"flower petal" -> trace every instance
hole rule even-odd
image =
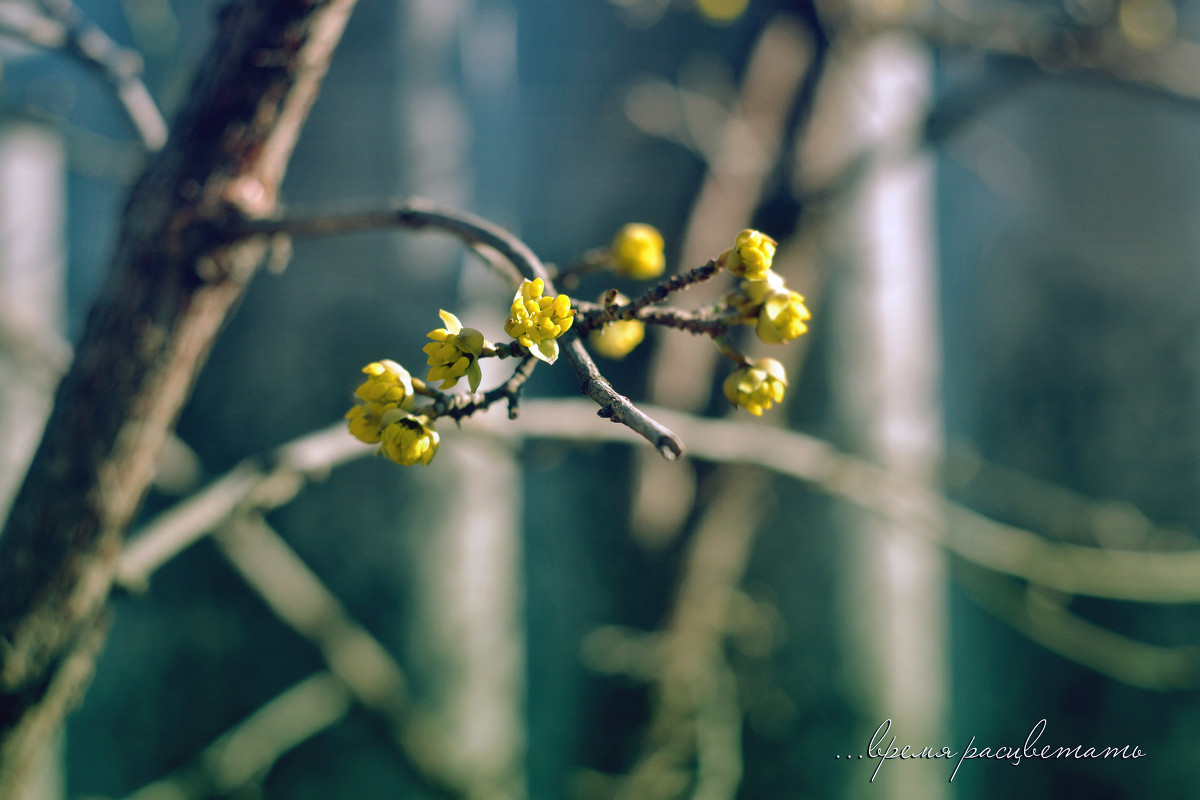
[[[559,355],[559,345],[557,339],[547,339],[539,342],[531,351],[533,355],[549,364],[553,364],[557,359]]]
[[[478,361],[472,361],[468,367],[466,373],[471,393],[476,392],[480,384],[482,377],[481,369]]]
[[[449,334],[457,334],[463,327],[459,319],[454,314],[440,309],[439,314]]]

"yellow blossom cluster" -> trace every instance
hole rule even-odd
[[[364,443],[381,445],[377,452],[401,464],[429,463],[438,448],[438,435],[428,417],[409,413],[414,399],[412,379],[408,371],[394,361],[384,359],[367,365],[362,371],[368,377],[355,391],[356,397],[363,402],[354,406],[345,414],[351,434]]]
[[[429,464],[438,449],[439,437],[428,417],[421,415],[406,415],[399,418],[383,430],[380,452],[400,465]]]
[[[482,333],[472,328],[464,328],[456,315],[440,309],[439,314],[445,327],[436,329],[426,334],[432,341],[424,346],[423,350],[427,356],[427,364],[430,368],[427,379],[431,382],[442,381],[441,389],[445,390],[454,387],[460,378],[466,375],[471,392],[476,392],[482,377],[478,359],[487,343]]]
[[[544,282],[541,278],[523,281],[512,302],[509,316],[505,324],[505,331],[537,358],[552,365],[560,353],[557,338],[571,328],[576,312],[572,307],[568,295],[544,296]]]
[[[783,365],[774,359],[764,358],[749,363],[730,374],[723,384],[724,393],[732,404],[743,407],[756,416],[760,416],[775,403],[782,401],[787,384],[786,375]]]
[[[742,312],[745,318],[754,321],[759,339],[768,344],[781,344],[799,337],[808,330],[807,322],[811,317],[802,295],[787,288],[782,277],[771,269],[775,252],[775,241],[759,232],[747,229],[738,234],[734,247],[724,253],[718,261],[735,274],[744,278],[737,290],[726,297],[726,303]]]
[[[771,268],[777,245],[775,240],[758,231],[751,229],[745,229],[736,235],[734,247],[726,251],[718,258],[718,262],[736,276],[751,281],[765,280]]]

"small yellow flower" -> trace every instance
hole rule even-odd
[[[362,372],[368,376],[367,380],[356,389],[355,395],[364,402],[398,406],[414,396],[410,373],[394,361],[385,359],[378,362],[373,362],[364,367]]]
[[[355,395],[363,402],[355,405],[343,417],[348,420],[350,433],[364,443],[375,444],[381,442],[381,434],[389,414],[404,412],[399,409],[410,408],[415,400],[410,373],[391,359],[367,364],[362,370],[369,378],[356,389]]]
[[[723,391],[732,404],[742,406],[756,416],[762,416],[764,410],[770,409],[774,403],[782,401],[787,384],[786,375],[783,365],[774,359],[764,358],[736,370],[724,381]]]
[[[427,335],[432,341],[424,346],[423,350],[428,357],[427,363],[430,367],[427,379],[431,382],[442,381],[441,389],[445,390],[453,387],[461,377],[466,376],[472,393],[476,391],[481,380],[481,370],[478,364],[478,357],[487,343],[481,332],[471,328],[464,328],[456,316],[444,310],[440,310],[439,314],[445,326],[431,331]]]
[[[751,281],[764,281],[770,272],[777,245],[776,241],[756,230],[746,229],[737,234],[734,247],[722,254],[718,261],[735,275]]]
[[[436,453],[439,443],[439,437],[430,420],[425,415],[415,416],[400,411],[384,428],[381,437],[382,441],[378,453],[402,465],[429,464]]]
[[[348,420],[350,433],[359,440],[368,444],[378,444],[381,439],[382,417],[391,407],[376,403],[357,404],[346,413],[344,418]]]
[[[641,223],[631,223],[622,227],[616,234],[610,247],[610,251],[614,269],[618,274],[638,280],[654,279],[665,271],[664,241],[660,232],[653,226]]]
[[[797,292],[785,290],[769,294],[763,303],[758,315],[756,333],[763,342],[770,344],[780,344],[797,338],[809,330],[805,323],[812,317],[804,302],[804,297]]]
[[[566,295],[551,297],[543,296],[545,282],[540,278],[524,281],[515,295],[504,330],[537,358],[551,364],[557,359],[559,352],[557,338],[571,328],[576,310],[572,308],[570,298]]]
[[[631,352],[643,341],[645,333],[645,326],[643,322],[636,320],[617,320],[606,324],[599,329],[591,331],[588,338],[588,344],[599,355],[612,359],[622,359]]]
[[[782,277],[773,271],[769,271],[763,280],[755,281],[743,280],[737,290],[725,296],[724,302],[744,316],[748,322],[751,318],[756,324],[756,332],[761,340],[772,345],[793,340],[808,331],[806,323],[812,316],[805,305],[803,296],[787,288]]]
[[[637,320],[619,320],[609,322],[588,334],[588,344],[598,354],[609,359],[622,359],[631,352],[644,340],[645,324]],[[628,298],[617,292],[610,302],[618,304],[628,302]],[[601,297],[600,302],[604,303],[608,299],[606,295]]]

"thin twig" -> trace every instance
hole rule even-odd
[[[39,14],[23,2],[0,2],[0,34],[12,37],[41,48],[61,51],[75,58],[102,75],[114,88],[121,105],[146,150],[152,152],[161,149],[167,140],[168,129],[161,112],[142,79],[143,60],[137,52],[120,46],[98,27],[84,19],[76,7],[70,4],[46,10],[53,16]]]
[[[450,394],[442,392],[414,379],[414,386],[424,386],[416,390],[421,394],[434,398],[433,411],[436,416],[445,416],[457,421],[481,411],[485,411],[492,405],[502,399],[507,400],[507,411],[509,419],[517,419],[519,415],[519,405],[523,388],[539,362],[534,356],[524,355],[520,363],[507,382],[483,393],[465,394]],[[519,344],[514,343],[518,349],[522,349]]]
[[[705,281],[714,276],[720,268],[715,260],[709,260],[706,264],[691,269],[686,272],[675,275],[661,282],[638,298],[620,307],[619,319],[631,319],[644,307],[662,302],[671,294],[694,284]]]
[[[633,319],[648,324],[671,328],[711,337],[719,336],[745,321],[744,315],[734,309],[723,313],[705,309],[692,311],[670,307],[649,307],[640,309],[631,317],[621,313],[624,306],[618,303],[612,311],[602,305],[577,301],[575,305],[579,312],[573,327],[583,336],[615,320]]]
[[[599,416],[624,425],[653,444],[663,457],[670,461],[678,459],[683,453],[683,445],[680,438],[638,408],[627,398],[616,392],[608,381],[601,374],[576,334],[572,331],[567,333],[565,352],[580,381],[581,391],[600,406]]]
[[[703,265],[665,279],[636,299],[625,303],[616,302],[617,295],[614,289],[606,295],[602,304],[578,303],[578,307],[586,310],[575,323],[581,336],[614,321],[640,319],[646,322],[651,315],[644,315],[647,307],[664,301],[673,293],[712,277],[720,269],[714,259]],[[666,324],[667,315],[655,320],[659,324]],[[670,310],[675,314],[688,314],[677,310]]]
[[[235,224],[231,232],[235,237],[282,233],[297,237],[325,236],[396,227],[419,229],[429,227],[449,232],[468,244],[489,246],[515,266],[523,277],[534,278],[540,277],[549,285],[549,274],[543,263],[524,242],[499,226],[475,215],[419,199],[413,199],[328,208],[314,211],[294,211],[284,216],[267,219],[247,219]]]

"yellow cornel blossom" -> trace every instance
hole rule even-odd
[[[735,239],[734,247],[722,254],[718,261],[735,275],[750,281],[764,281],[770,272],[777,244],[773,239],[758,231],[750,229],[745,229],[739,233]]]
[[[736,370],[725,380],[723,387],[726,397],[735,405],[741,406],[756,416],[762,416],[764,410],[770,409],[774,403],[782,401],[787,384],[786,375],[783,365],[774,359],[764,358]]]
[[[598,354],[609,359],[622,359],[631,352],[644,340],[645,324],[637,320],[619,320],[609,322],[588,334],[588,345]],[[624,303],[629,301],[625,295],[617,293],[611,301],[617,303]],[[602,296],[599,302],[604,303],[606,298]]]
[[[439,437],[429,419],[422,415],[415,416],[398,411],[399,416],[384,428],[379,452],[400,465],[429,464],[438,449]]]
[[[809,329],[805,323],[812,317],[804,302],[804,297],[797,292],[786,290],[770,294],[765,300],[759,313],[755,332],[763,342],[770,344],[780,344],[799,337]]]
[[[770,344],[780,344],[796,338],[808,331],[806,323],[812,316],[804,303],[804,297],[798,293],[787,289],[781,276],[772,271],[761,281],[743,281],[739,290],[728,298],[728,302],[749,314],[756,314],[756,333],[763,342]]]
[[[384,415],[391,411],[411,404],[413,397],[413,389],[409,372],[395,362],[387,359],[369,364],[361,370],[369,377],[355,391],[356,396],[365,403],[356,405],[346,413],[350,431],[356,438],[371,445],[380,442]]]
[[[439,314],[445,326],[431,331],[427,335],[432,341],[422,349],[428,355],[427,363],[430,367],[427,379],[431,382],[442,381],[441,389],[445,390],[453,387],[461,377],[466,376],[472,393],[476,391],[481,380],[481,370],[478,364],[478,358],[486,343],[482,333],[472,328],[464,328],[456,316],[444,310],[440,310]]]
[[[551,364],[557,359],[559,352],[557,338],[567,331],[573,323],[576,310],[571,308],[570,298],[566,295],[551,297],[543,296],[544,282],[540,277],[531,281],[526,279],[517,291],[511,306],[510,315],[505,324],[505,331],[537,358]]]
[[[381,445],[376,452],[402,464],[429,463],[438,448],[438,436],[427,416],[413,416],[404,409],[411,407],[414,397],[411,377],[405,369],[394,361],[383,360],[366,365],[362,371],[369,377],[356,390],[355,395],[364,402],[356,405],[345,414],[351,434],[364,443]]]
[[[369,377],[355,391],[356,396],[365,402],[391,406],[399,406],[414,395],[410,374],[400,364],[386,359],[366,365],[361,371]]]
[[[660,232],[653,226],[641,223],[629,223],[621,228],[614,237],[610,250],[614,270],[621,275],[639,280],[651,279],[662,274],[665,269],[664,241]]]

